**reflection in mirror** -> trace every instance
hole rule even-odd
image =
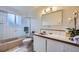
[[[42,18],[42,24],[43,26],[47,26],[50,25],[48,26],[57,25],[62,25],[62,16],[63,18],[62,14],[63,16],[62,10],[58,10],[60,11],[56,11],[46,14],[42,15],[41,20]]]

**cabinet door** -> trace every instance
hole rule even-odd
[[[34,39],[33,43],[34,47],[34,51],[41,52],[45,52],[46,50],[46,39],[43,38],[38,36],[34,36],[34,38],[32,39]]]
[[[64,46],[62,42],[60,42],[52,40],[48,39],[50,40],[47,40],[47,52],[63,52],[64,50]]]
[[[64,49],[65,52],[79,52],[79,47],[68,44],[65,44]]]

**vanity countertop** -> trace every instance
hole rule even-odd
[[[79,46],[79,43],[77,43],[68,39],[70,38],[65,36],[53,34],[51,36],[50,34],[42,35],[39,33],[34,33],[34,35],[38,36],[49,39],[58,41],[69,44],[77,46]]]

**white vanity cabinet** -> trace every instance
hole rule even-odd
[[[48,39],[47,42],[47,52],[79,52],[79,47],[69,44],[57,41],[50,39],[52,40]]]
[[[58,41],[53,40],[51,39],[52,40],[48,39],[47,42],[47,52],[63,52],[64,51],[64,47],[63,43],[62,43]]]
[[[65,44],[64,47],[64,51],[67,52],[79,52],[79,47],[73,45],[67,44]]]
[[[34,36],[33,39],[33,44],[34,48],[33,46],[34,51],[39,52],[46,52],[46,38],[43,38],[39,36]]]
[[[73,43],[69,43],[58,41],[57,39],[53,39],[52,37],[52,39],[46,38],[39,36],[34,35],[33,38],[33,43],[34,49],[33,47],[34,51],[39,52],[79,52],[79,47],[72,44],[75,44]]]

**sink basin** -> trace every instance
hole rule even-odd
[[[79,43],[79,36],[77,40],[77,37],[70,37],[69,40],[75,43]]]

